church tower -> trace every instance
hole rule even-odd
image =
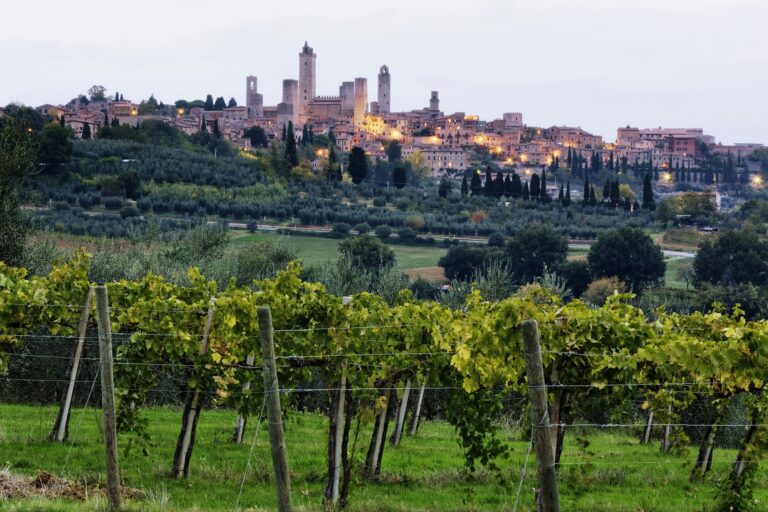
[[[382,65],[378,77],[378,110],[380,114],[390,113],[390,75],[388,66]]]
[[[299,90],[298,107],[298,113],[301,123],[305,122],[308,116],[308,109],[309,103],[316,95],[316,55],[306,41],[299,56],[299,81],[298,86]]]

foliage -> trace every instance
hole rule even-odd
[[[505,249],[505,256],[520,283],[529,283],[544,273],[545,268],[555,269],[566,260],[568,249],[567,240],[546,225],[529,224],[509,239]]]
[[[743,230],[741,231],[728,231],[715,240],[705,241],[699,248],[694,261],[694,282],[697,286],[702,283],[706,283],[731,285],[747,283],[762,286],[768,285],[768,244],[757,237],[754,232]]]
[[[591,282],[587,287],[583,294],[583,298],[585,301],[598,306],[602,306],[608,298],[616,294],[624,294],[627,290],[627,286],[615,276],[599,278]]]
[[[636,228],[623,227],[616,230],[611,230],[600,234],[597,241],[590,249],[588,257],[589,268],[595,277],[616,277],[621,281],[627,283],[633,291],[640,292],[645,287],[663,280],[666,268],[663,255],[660,249],[647,234]]]

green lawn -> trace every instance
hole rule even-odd
[[[149,429],[153,441],[147,457],[135,449],[126,454],[126,438],[120,438],[120,464],[124,484],[142,490],[146,496],[130,501],[130,510],[168,511],[187,510],[273,510],[275,501],[267,432],[263,425],[258,431],[251,465],[240,501],[240,509],[235,508],[256,422],[251,420],[244,445],[237,446],[228,442],[236,415],[231,411],[204,411],[200,420],[188,481],[176,481],[167,477],[180,422],[180,410],[157,408],[148,411]],[[352,511],[511,511],[529,443],[516,432],[504,430],[501,437],[513,444],[512,457],[500,462],[504,484],[482,469],[471,475],[462,468],[463,459],[450,426],[441,422],[426,422],[416,438],[405,437],[399,448],[386,447],[381,481],[371,485],[354,478],[350,499]],[[714,481],[693,485],[687,479],[696,450],[684,455],[660,455],[657,444],[642,446],[624,432],[588,434],[589,446],[576,442],[577,436],[569,432],[559,474],[562,511],[574,512],[601,511],[654,512],[701,510],[712,501],[715,489]],[[89,484],[91,491],[104,480],[103,450],[99,436],[100,411],[76,409],[72,415],[73,444],[55,444],[46,438],[57,411],[51,407],[4,405],[0,407],[0,466],[9,466],[14,474],[37,475],[41,470]],[[321,511],[326,449],[326,419],[317,415],[291,412],[286,425],[287,448],[292,478],[292,494],[296,510]],[[0,510],[81,511],[97,509],[97,500],[83,502],[28,500],[0,500]],[[535,457],[531,453],[517,511],[533,511],[531,490],[535,483]],[[713,478],[725,476],[735,452],[718,449],[714,453]],[[755,494],[764,504],[768,498],[768,474],[761,468]],[[354,459],[359,463],[364,457],[371,428],[363,426]],[[71,457],[64,467],[71,445]]]
[[[678,271],[681,266],[690,265],[693,263],[693,258],[670,258],[665,260],[666,264],[665,283],[668,288],[679,289],[686,289],[686,282],[678,276]]]
[[[275,240],[279,237],[283,237],[296,248],[297,254],[307,266],[320,264],[335,260],[338,256],[338,246],[341,240],[328,238],[296,235],[282,235],[260,232],[249,234],[241,231],[236,233],[232,240],[233,245],[246,245],[260,242],[266,240]],[[388,246],[395,252],[398,266],[403,269],[430,267],[436,266],[439,259],[447,252],[445,248],[421,246],[409,246],[392,244]]]

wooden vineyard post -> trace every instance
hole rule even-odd
[[[411,436],[415,436],[417,432],[419,424],[420,416],[424,397],[426,386],[426,379],[422,383],[417,400],[416,408],[411,427],[409,434]]]
[[[276,367],[271,311],[269,307],[258,307],[258,319],[264,366],[263,374],[265,395],[268,415],[268,427],[275,480],[279,512],[288,512],[292,511],[290,481],[280,402],[279,388]]]
[[[649,414],[644,434],[642,444],[647,444],[649,443],[652,431],[654,415],[653,410],[649,410]]]
[[[409,396],[411,387],[411,380],[407,379],[404,389],[402,398],[398,408],[395,428],[393,434],[391,445],[395,447],[399,446],[406,416]]]
[[[541,512],[559,512],[559,500],[556,477],[550,420],[547,407],[547,396],[540,345],[538,326],[536,320],[524,320],[521,326],[524,345],[524,351],[529,398],[531,406],[533,441],[536,453],[539,484],[540,508]]]
[[[81,358],[86,335],[88,322],[90,315],[90,309],[93,299],[94,291],[94,287],[89,287],[81,314],[78,327],[78,341],[72,364],[68,386],[65,397],[60,410],[54,430],[54,440],[62,442],[66,439],[72,401]]]
[[[237,419],[234,436],[233,437],[233,442],[237,444],[242,444],[244,434],[246,425],[246,418],[241,414],[239,414]],[[248,367],[252,367],[254,363],[255,358],[253,354],[249,354],[246,359],[246,364]],[[244,396],[250,390],[251,384],[250,380],[243,384],[242,391]]]
[[[107,480],[107,494],[109,505],[109,509],[115,511],[120,509],[121,502],[119,469],[117,447],[116,420],[113,373],[111,327],[109,316],[108,294],[105,286],[97,286],[95,290],[97,313],[98,334],[100,351],[100,366],[103,416],[103,427]]]

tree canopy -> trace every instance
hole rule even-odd
[[[661,249],[642,230],[625,226],[619,229],[611,230],[601,233],[596,243],[591,247],[588,257],[589,266],[594,277],[616,277],[621,281],[629,285],[634,291],[639,292],[648,285],[663,281],[666,266]]]

